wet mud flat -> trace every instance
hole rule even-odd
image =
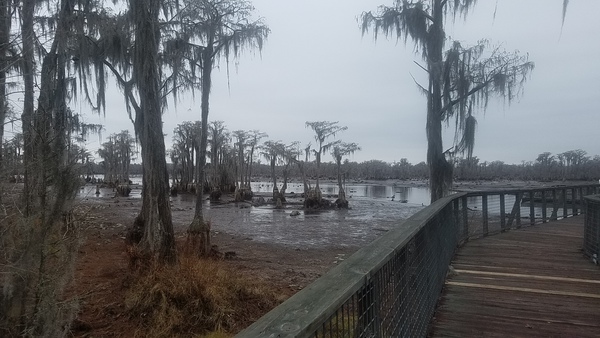
[[[268,203],[257,206],[249,202],[234,203],[231,195],[224,195],[221,202],[211,203],[205,195],[204,209],[205,217],[211,224],[211,229],[216,234],[225,234],[267,244],[280,245],[303,249],[329,247],[360,247],[372,241],[382,233],[401,225],[402,221],[423,208],[424,204],[410,203],[401,203],[390,198],[379,198],[357,197],[349,199],[350,206],[349,210],[302,210],[302,197],[298,194],[290,194],[283,209],[276,209],[273,204]],[[101,188],[99,196],[95,194],[95,187],[86,186],[86,190],[79,194],[78,203],[92,206],[98,211],[102,210],[103,217],[111,222],[129,226],[141,208],[140,187],[134,186],[130,197],[116,197],[112,189]],[[171,198],[173,221],[176,232],[183,234],[193,218],[195,195],[181,194]],[[255,196],[268,200],[268,194],[258,192]],[[292,216],[295,211],[298,215]]]

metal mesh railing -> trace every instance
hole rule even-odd
[[[329,317],[315,333],[313,337],[401,337],[426,334],[429,321],[435,309],[438,297],[444,282],[448,266],[457,244],[457,229],[460,222],[460,200],[456,204],[450,203],[434,216],[403,246],[395,250],[388,261],[380,268],[373,272],[365,285]]]
[[[546,222],[582,213],[584,207],[583,196],[600,193],[600,185],[546,188],[542,189],[463,192],[441,199],[414,215],[397,228],[389,232],[356,253],[240,333],[237,337],[393,337],[426,336],[452,257],[459,243],[478,237],[486,236],[514,228]],[[598,228],[588,236],[596,238],[595,250],[598,251]]]
[[[349,258],[244,331],[237,337],[391,337],[425,335],[443,285],[450,261],[458,244],[459,230],[464,222],[461,209],[466,206],[462,200],[452,196],[438,201],[413,216],[400,227],[387,233]]]
[[[600,264],[600,195],[593,196],[589,196],[585,198],[585,211],[584,234],[584,241],[583,250],[586,255],[592,259],[595,264]]]

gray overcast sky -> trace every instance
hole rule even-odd
[[[375,159],[391,162],[406,158],[414,164],[426,160],[425,113],[425,97],[420,94],[411,76],[426,84],[425,74],[413,61],[422,62],[420,55],[416,55],[412,44],[381,37],[376,43],[370,35],[362,36],[356,19],[361,12],[376,9],[380,4],[391,5],[393,0],[254,0],[257,13],[265,19],[272,32],[262,52],[247,52],[230,66],[229,89],[225,63],[214,73],[209,120],[223,120],[230,131],[258,129],[269,134],[269,139],[286,142],[299,141],[303,144],[313,141],[311,131],[304,127],[304,122],[319,120],[339,121],[349,129],[338,137],[346,142],[357,142],[363,149],[350,159],[360,161]],[[448,21],[447,34],[465,44],[473,44],[483,38],[502,45],[509,51],[518,50],[529,55],[536,67],[525,86],[524,95],[509,106],[500,99],[492,99],[486,113],[479,112],[477,138],[474,154],[484,161],[500,160],[509,163],[533,160],[542,152],[558,153],[580,148],[592,155],[600,154],[599,130],[600,84],[600,21],[596,18],[600,11],[600,0],[578,0],[570,2],[561,35],[562,0],[501,0],[480,0],[465,20]],[[125,129],[134,130],[125,113],[123,96],[115,89],[108,99],[108,108],[105,118],[87,114],[87,121],[106,125],[107,130],[103,136]],[[171,146],[172,131],[178,123],[200,119],[199,94],[194,102],[188,94],[175,108],[172,103],[163,118],[167,147]],[[87,146],[94,151],[99,145],[98,138],[91,137]],[[452,139],[449,135],[444,146],[450,148]],[[84,113],[90,109],[84,107],[78,108]],[[323,159],[330,162],[330,155]]]

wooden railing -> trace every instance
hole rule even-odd
[[[576,215],[583,211],[583,195],[600,193],[600,185],[580,185],[518,190],[503,190],[460,192],[437,201],[359,251],[244,330],[236,337],[402,337],[425,336],[447,273],[448,267],[456,249],[461,243],[478,237],[487,236],[512,229]]]
[[[510,189],[471,191],[461,197],[466,200],[467,206],[464,217],[467,221],[461,235],[462,240],[466,240],[489,235],[524,226],[547,222],[583,213],[584,203],[584,196],[600,192],[600,184],[591,185],[560,186],[526,189]]]
[[[585,196],[585,211],[584,234],[584,238],[583,251],[595,264],[600,265],[600,195]]]

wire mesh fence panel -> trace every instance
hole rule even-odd
[[[585,211],[584,234],[584,240],[583,249],[585,254],[592,259],[595,264],[600,264],[600,195],[593,196],[589,196],[585,198]]]
[[[427,333],[429,321],[435,309],[438,297],[444,282],[447,268],[457,243],[457,231],[459,227],[456,221],[461,219],[461,211],[453,209],[461,204],[449,204],[448,207],[434,217],[422,227],[408,243],[394,252],[393,256],[378,270],[374,273],[362,287],[315,332],[314,337],[389,337],[422,336]]]

